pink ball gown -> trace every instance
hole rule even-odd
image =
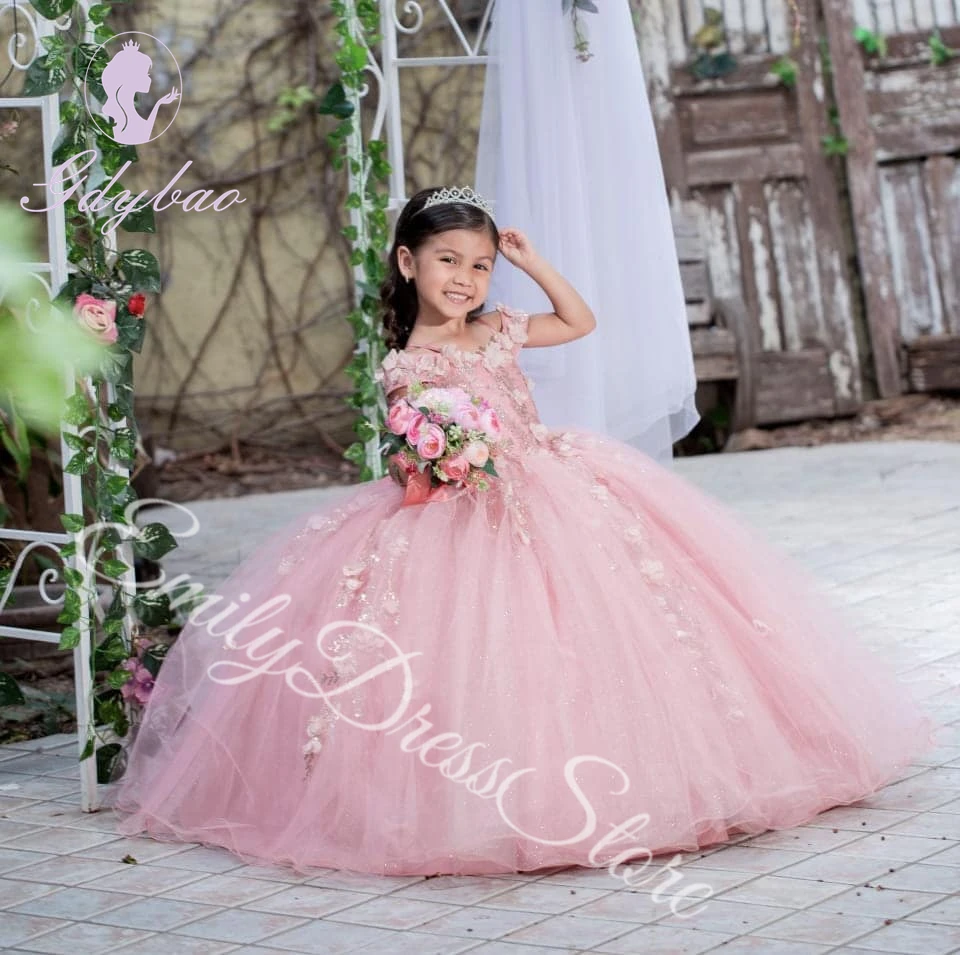
[[[492,488],[405,506],[403,489],[389,477],[361,484],[346,497],[283,527],[216,590],[221,601],[194,614],[165,661],[129,751],[125,775],[110,787],[120,832],[225,847],[247,862],[392,874],[490,874],[566,865],[603,866],[616,857],[697,849],[745,833],[798,826],[830,807],[854,802],[888,784],[935,742],[936,726],[879,658],[852,638],[814,590],[814,581],[688,481],[624,443],[586,430],[553,432],[541,424],[517,356],[527,336],[527,314],[498,304],[500,327],[483,347],[418,346],[388,353],[377,375],[388,394],[414,380],[461,387],[494,403],[505,435]]]

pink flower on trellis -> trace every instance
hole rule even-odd
[[[74,312],[81,325],[96,335],[99,340],[108,344],[116,343],[118,335],[116,324],[116,302],[112,300],[101,300],[87,293],[82,293],[75,299]]]
[[[154,685],[154,677],[146,667],[135,658],[130,658],[121,663],[121,668],[132,672],[132,677],[121,686],[121,694],[125,700],[135,699],[138,703],[145,705],[148,701]]]

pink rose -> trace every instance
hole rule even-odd
[[[118,335],[116,324],[116,302],[112,300],[103,301],[87,293],[82,293],[75,299],[74,312],[80,324],[96,335],[100,341],[110,344],[116,342]]]
[[[414,408],[412,416],[407,426],[406,433],[408,443],[412,446],[416,446],[420,440],[424,429],[428,424],[426,417],[418,410]]]
[[[485,432],[492,441],[498,440],[501,435],[501,425],[498,417],[492,408],[488,408],[480,413],[481,430]]]
[[[446,448],[446,436],[442,428],[434,424],[427,424],[423,430],[419,441],[416,446],[418,454],[423,458],[429,460],[436,459],[442,456]]]
[[[468,443],[464,448],[462,453],[470,465],[479,468],[483,468],[489,457],[489,447],[482,441],[475,440]]]
[[[457,407],[454,412],[454,419],[456,423],[466,430],[482,430],[480,419],[480,412],[478,408],[471,403],[465,403]]]
[[[470,468],[470,463],[462,453],[446,459],[439,464],[440,468],[450,481],[461,481],[465,479],[469,472]]]
[[[419,414],[416,409],[411,406],[408,401],[402,399],[393,403],[388,412],[386,424],[388,430],[397,435],[406,434],[407,430],[415,415]]]

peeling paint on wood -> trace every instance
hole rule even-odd
[[[823,298],[817,265],[817,252],[810,210],[802,188],[796,181],[768,183],[765,190],[780,291],[780,304],[786,349],[796,351],[826,340],[826,331],[823,318]]]
[[[920,163],[907,163],[881,167],[881,197],[893,267],[894,289],[900,305],[900,329],[905,339],[911,340],[922,335],[939,334],[945,331],[942,303],[938,284]]]
[[[755,283],[763,350],[781,350],[783,346],[779,324],[779,310],[774,291],[773,265],[767,242],[764,211],[751,205],[746,212],[749,218],[748,231],[753,262],[752,276]]]

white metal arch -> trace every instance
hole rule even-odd
[[[41,284],[49,301],[63,285],[73,270],[68,261],[64,209],[49,184],[53,177],[52,154],[61,131],[59,92],[43,96],[0,96],[0,107],[39,112],[42,134],[42,159],[47,209],[44,213],[47,238],[47,259],[37,262],[25,262],[22,269]],[[17,0],[0,2],[0,25],[11,28],[7,52],[14,71],[24,73],[42,52],[41,40],[73,26],[73,19],[69,14],[51,22]],[[81,636],[73,654],[78,735],[78,756],[83,752],[90,731],[91,697],[93,690],[91,670],[92,639],[88,605],[84,602],[76,625]],[[0,595],[0,611],[9,600],[20,568],[29,552],[42,548],[52,550],[59,557],[62,546],[72,542],[81,550],[81,539],[75,534],[0,527],[0,539],[26,542],[6,588]],[[92,812],[99,806],[96,760],[90,757],[80,763],[81,809]],[[64,495],[64,513],[83,514],[82,477],[64,471],[61,476]],[[59,644],[60,632],[1,625],[0,638],[27,639]],[[63,596],[53,597],[45,589],[57,572],[44,571],[37,586],[41,600],[52,607],[63,603]],[[89,0],[77,0],[83,16],[84,42],[93,42],[93,32],[88,16]],[[135,587],[129,543],[123,546],[125,560],[132,569],[124,576],[124,591],[129,595]],[[62,435],[77,431],[63,422],[60,437],[61,463],[69,462],[72,452]],[[73,392],[76,377],[72,366],[64,369],[64,398]],[[72,558],[61,558],[65,566],[82,569],[82,552]],[[129,475],[128,470],[112,459],[111,470]],[[42,303],[34,297],[29,303],[29,309],[40,310]],[[108,398],[112,402],[116,397],[114,385],[108,385]],[[115,236],[110,236],[106,242],[111,251],[115,251]],[[4,297],[7,289],[0,287],[0,302]]]

